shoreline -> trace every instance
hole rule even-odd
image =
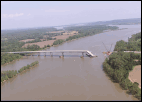
[[[63,43],[57,45],[53,45],[50,47],[56,47],[66,42],[69,42],[81,39],[82,38],[86,38],[87,37],[96,35],[102,33],[114,31],[119,30],[121,29],[117,29],[115,30],[103,31],[99,33],[92,35],[85,36],[74,39],[68,41],[64,41]]]
[[[89,36],[84,36],[76,39],[68,40],[70,41],[65,41],[62,43],[57,45],[53,45],[53,44],[49,47],[43,48],[45,47],[38,49],[40,50],[34,50],[36,51],[40,51],[48,49],[50,49],[50,47],[58,47],[60,45],[64,44],[65,42],[69,42],[81,39],[82,38],[89,37],[90,36],[94,36],[92,35],[87,35]],[[20,59],[24,57],[21,55],[22,57],[18,59],[12,61],[4,64],[0,66],[3,66],[8,64],[12,62]],[[98,34],[107,32],[119,30],[120,29],[117,29],[115,30],[103,31],[99,33],[96,34]],[[33,53],[28,54],[31,55]],[[95,33],[94,35],[96,35]]]
[[[1,66],[1,67],[9,64],[13,62],[22,58],[24,57],[22,55],[21,58],[13,60],[13,61],[6,63],[2,65]]]
[[[16,76],[21,73],[21,74],[26,71],[27,71],[27,69],[25,70],[21,71],[23,72],[18,72],[18,73],[12,77],[13,78],[15,76]],[[39,63],[31,67],[29,67],[29,69],[33,69],[33,67],[37,66]],[[9,80],[11,78],[6,79],[8,80],[4,80],[3,82],[0,83],[3,83]]]

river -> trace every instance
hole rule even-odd
[[[108,50],[109,50],[112,43],[112,52],[117,41],[122,40],[127,41],[129,37],[133,34],[137,33],[141,31],[141,25],[117,25],[121,28],[129,28],[127,29],[119,30],[101,33],[96,35],[90,36],[69,42],[65,42],[65,43],[59,46],[48,49],[46,50],[88,50],[99,57],[93,58],[85,57],[80,59],[81,54],[77,54],[74,56],[67,56],[70,54],[65,54],[64,59],[60,59],[57,55],[52,57],[48,56],[44,57],[45,56],[32,56],[24,57],[21,59],[8,64],[8,65],[1,66],[1,71],[8,70],[17,70],[24,66],[33,62],[37,60],[39,61],[39,65],[32,69],[28,69],[28,70],[16,76],[1,84],[1,100],[138,100],[131,95],[126,94],[126,91],[120,88],[119,84],[111,82],[111,80],[107,77],[102,68],[102,64],[105,58],[102,52],[106,50],[103,44],[104,42]]]

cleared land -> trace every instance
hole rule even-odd
[[[65,31],[54,31],[52,32],[45,32],[48,33],[60,33]]]
[[[61,35],[53,37],[51,38],[61,39],[65,39],[69,37],[70,36],[72,36],[76,34],[71,34],[69,35]]]
[[[26,42],[31,41],[36,39],[24,39],[26,40],[21,40],[18,42]]]
[[[66,32],[62,34],[64,35],[68,35],[69,33],[69,35],[78,34],[78,31],[64,31]]]
[[[70,34],[68,35],[72,34],[70,35],[74,34],[78,34],[78,31],[55,31],[51,32],[45,32],[48,33],[60,33],[64,32],[63,35],[65,35]]]
[[[51,38],[62,39],[66,39],[70,36],[77,35],[78,33],[78,31],[66,31],[66,32],[62,34],[64,35],[61,35],[53,37]]]
[[[33,45],[34,44],[40,46],[41,48],[44,47],[45,44],[47,47],[48,44],[51,45],[53,44],[53,42],[59,39],[66,39],[70,36],[77,35],[78,33],[78,31],[64,31],[66,32],[62,34],[64,35],[59,35],[51,38],[56,38],[56,40],[53,40],[43,41],[43,39],[41,39],[42,42],[31,43],[27,43],[21,47],[27,47],[29,45]],[[20,41],[26,42],[24,41],[28,42],[26,41],[31,41],[35,39],[27,39],[23,40]],[[52,32],[49,33],[56,33],[65,32],[63,31],[56,31]],[[44,37],[48,37],[48,35],[44,35]]]
[[[129,73],[129,77],[128,77],[130,81],[134,83],[135,82],[139,83],[139,88],[141,88],[141,65],[136,65],[138,66],[135,66],[133,70]]]
[[[21,47],[27,47],[29,45],[33,45],[34,44],[40,46],[41,48],[45,46],[44,45],[48,46],[46,45],[50,44],[48,45],[52,45],[55,40],[48,40],[50,41],[45,41],[33,43],[28,43]]]

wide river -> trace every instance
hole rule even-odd
[[[72,54],[66,53],[64,59],[61,59],[56,55],[52,57],[48,56],[44,57],[45,56],[32,56],[24,57],[21,59],[8,64],[8,65],[1,66],[1,71],[8,70],[17,70],[24,66],[33,62],[37,60],[39,61],[39,65],[32,69],[30,69],[16,76],[1,84],[1,100],[138,100],[131,95],[126,94],[126,91],[120,88],[119,84],[111,82],[111,80],[107,77],[102,68],[102,64],[105,58],[102,52],[106,50],[103,44],[104,42],[108,50],[113,43],[111,51],[113,51],[115,46],[116,42],[120,40],[125,40],[126,42],[131,35],[136,33],[141,32],[141,25],[119,25],[120,28],[129,28],[127,29],[119,30],[106,32],[80,39],[65,43],[57,47],[52,47],[46,50],[88,50],[99,57],[93,58],[85,57],[80,59],[81,54],[77,54],[70,56],[68,56]]]

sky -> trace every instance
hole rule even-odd
[[[15,29],[24,28],[43,27],[58,26],[65,25],[81,23],[93,22],[102,21],[106,21],[118,19],[140,18],[141,18],[141,1],[1,1],[1,28],[2,30],[7,29]]]

